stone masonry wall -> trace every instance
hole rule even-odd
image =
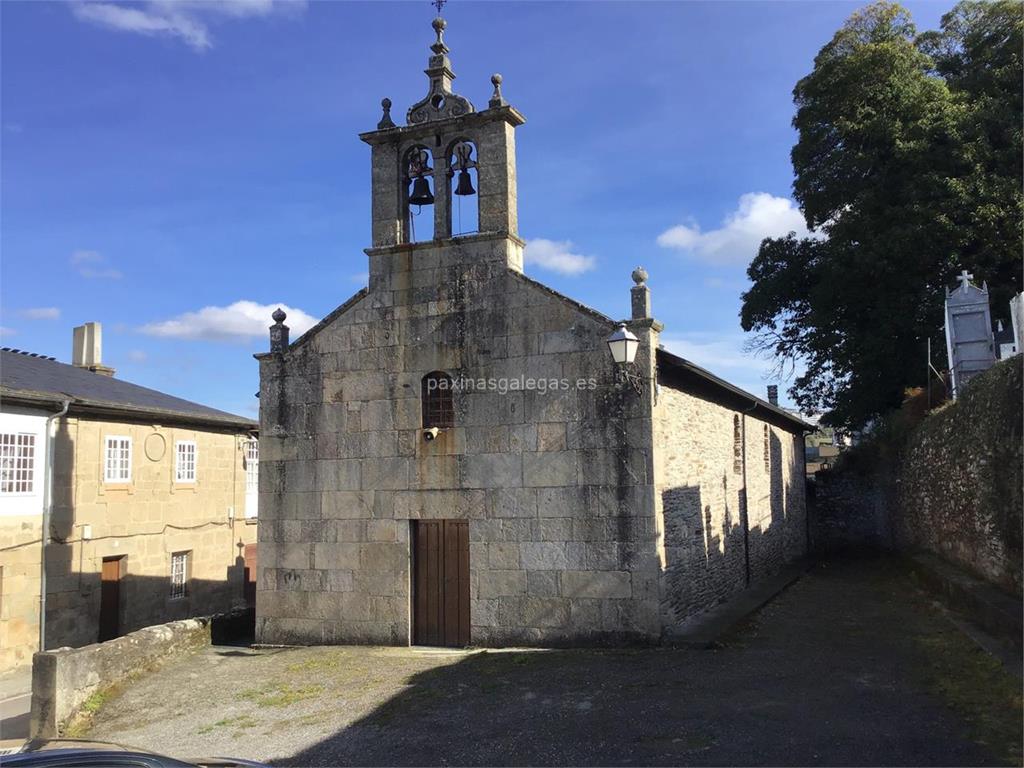
[[[78,646],[96,642],[99,628],[100,580],[103,557],[124,557],[120,625],[121,633],[185,617],[228,611],[244,602],[242,545],[256,541],[255,521],[244,521],[245,474],[238,434],[197,428],[63,418],[56,431],[55,452],[54,508],[51,523],[52,542],[48,551],[47,647]],[[104,438],[109,434],[132,437],[132,481],[122,486],[103,483]],[[189,485],[174,482],[175,440],[194,440],[197,445],[197,482]],[[170,599],[171,554],[190,551],[189,592],[185,598]],[[83,525],[91,525],[91,539],[83,538]],[[233,521],[228,515],[229,506],[234,508]]]
[[[927,418],[911,435],[899,468],[893,523],[894,540],[902,547],[928,550],[1017,594],[1021,594],[1021,532],[1024,501],[1024,444],[1022,440],[1022,378],[1022,355],[996,364],[992,369],[972,379],[957,401]]]
[[[802,437],[676,388],[662,385],[655,413],[657,492],[664,521],[664,573],[662,579],[662,609],[666,625],[678,623],[719,603],[746,586],[745,547],[749,545],[751,581],[776,572],[783,564],[802,555],[806,549]],[[747,501],[749,508],[749,531],[745,541],[742,515],[744,472],[735,470],[734,417],[738,414],[745,424]],[[763,430],[766,425],[769,431],[769,469],[765,470]]]
[[[906,434],[897,438],[887,437],[885,446],[870,440],[856,447],[832,469],[817,475],[812,511],[814,547],[823,552],[847,546],[878,546],[928,551],[1013,593],[1021,594],[1022,528],[1024,447],[1022,443],[1022,357],[1016,355],[974,378],[957,401],[943,406]]]
[[[41,515],[25,516],[5,516],[0,519],[0,565],[2,572],[3,603],[0,607],[0,673],[29,665],[34,652],[38,650],[38,638],[41,532]]]
[[[558,295],[506,266],[521,257],[516,239],[484,235],[451,241],[371,250],[370,288],[283,354],[261,358],[260,560],[257,605],[257,640],[266,643],[379,643],[404,645],[410,642],[410,520],[464,518],[470,521],[471,642],[476,645],[545,644],[653,639],[659,635],[658,564],[652,502],[649,405],[628,386],[615,382],[605,339],[613,327],[609,320]],[[421,434],[420,381],[435,369],[457,378],[568,379],[573,386],[555,391],[456,391],[455,426],[426,443]]]

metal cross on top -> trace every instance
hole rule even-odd
[[[438,16],[440,16],[442,11],[443,6],[446,4],[447,0],[432,0],[431,4],[437,9]]]
[[[961,282],[961,286],[964,291],[966,291],[969,285],[971,280],[974,278],[973,274],[968,273],[965,268],[958,277],[957,279]],[[440,2],[443,0],[437,0]]]

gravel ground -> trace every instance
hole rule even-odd
[[[711,650],[655,649],[504,652],[456,652],[368,647],[330,647],[255,651],[244,648],[211,648],[176,662],[128,687],[101,707],[86,735],[178,756],[232,755],[287,765],[732,765],[1021,765],[1021,683],[960,633],[911,581],[898,562],[882,559],[837,562],[816,568]]]

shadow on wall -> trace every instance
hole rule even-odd
[[[61,420],[55,438],[54,453],[55,465],[60,471],[54,475],[53,504],[50,525],[50,542],[46,549],[47,590],[46,647],[50,649],[65,646],[78,647],[125,634],[144,627],[185,618],[229,612],[246,606],[246,569],[241,547],[236,543],[237,555],[221,580],[189,578],[185,596],[172,598],[170,566],[166,575],[141,575],[132,570],[137,567],[132,554],[119,554],[112,541],[128,541],[134,538],[158,538],[151,535],[131,534],[94,538],[88,544],[82,545],[82,526],[76,523],[74,496],[75,457],[74,444],[65,420]],[[96,554],[86,559],[87,548]],[[109,549],[109,555],[98,554]]]
[[[769,494],[756,501],[744,496],[740,474],[723,473],[719,488],[711,490],[698,486],[680,486],[664,490],[662,496],[665,525],[664,545],[666,559],[663,576],[662,610],[667,621],[680,622],[715,606],[753,582],[778,572],[785,564],[804,555],[807,550],[806,512],[801,512],[799,499],[804,493],[802,474],[794,466],[789,483],[784,482],[782,464],[784,456],[780,439],[773,432],[770,439]],[[721,508],[718,525],[714,511],[716,505]],[[795,512],[785,513],[794,504]],[[761,514],[762,505],[769,514]]]

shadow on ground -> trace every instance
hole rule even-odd
[[[241,649],[219,649],[143,681],[99,713],[92,735],[176,754],[231,754],[289,765],[588,765],[863,764],[894,765],[967,765],[1020,764],[1020,682],[958,632],[892,559],[838,561],[816,568],[712,650],[664,649],[452,653],[380,648],[312,648],[240,657]],[[179,689],[149,710],[140,724],[140,705],[172,687]]]

